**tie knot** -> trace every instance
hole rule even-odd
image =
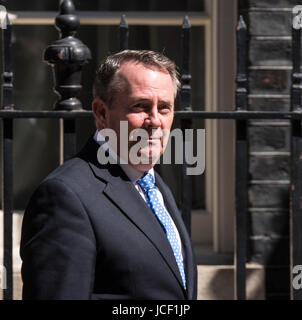
[[[153,188],[155,188],[155,183],[154,178],[152,174],[148,173],[138,180],[137,182],[143,190],[145,192]]]

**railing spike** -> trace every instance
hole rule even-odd
[[[191,27],[188,16],[185,16],[183,21],[182,28],[182,36],[183,42],[182,47],[183,45],[182,54],[182,59],[181,82],[181,109],[184,110],[191,110],[191,88],[190,81],[191,83],[190,64],[190,35]]]
[[[68,36],[73,36],[78,28],[80,24],[79,18],[76,14],[75,8],[73,2],[70,0],[61,0],[60,3],[59,14],[56,18],[55,20],[55,24],[60,33],[62,39]]]
[[[186,15],[183,20],[182,28],[184,29],[187,28],[191,28],[190,20],[189,19],[188,15]]]
[[[5,20],[6,26],[11,25],[11,22],[9,18],[9,14],[7,13],[6,12]]]
[[[128,25],[126,19],[126,15],[124,14],[121,15],[120,27],[128,28]]]
[[[247,36],[247,28],[242,16],[240,16],[238,22],[236,30],[237,42],[237,75],[236,80],[237,84],[236,93],[236,110],[247,110],[247,55],[246,57],[247,50],[247,46],[246,42]]]
[[[242,15],[240,15],[239,18],[237,25],[237,30],[240,29],[244,28],[245,29],[247,28],[246,24]]]
[[[79,25],[79,19],[76,14],[72,0],[61,0],[60,5],[60,12],[55,21],[57,27],[60,32],[61,39],[56,41],[45,50],[44,55],[44,60],[49,63],[53,68],[54,72],[55,92],[61,97],[55,106],[55,110],[71,110],[82,109],[82,104],[77,98],[77,93],[82,89],[81,80],[82,66],[88,62],[91,58],[91,54],[89,48],[78,39],[74,37],[74,35]]]
[[[8,13],[6,13],[4,20],[2,24],[3,29],[4,45],[4,66],[2,90],[2,94],[3,100],[2,104],[4,109],[13,109],[14,105],[13,104],[12,92],[13,86],[13,74],[11,68],[11,24]]]
[[[122,51],[128,49],[129,28],[129,27],[126,20],[126,15],[124,14],[122,14],[120,23],[119,27],[120,37],[120,51]]]

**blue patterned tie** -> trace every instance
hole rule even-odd
[[[186,287],[186,280],[185,276],[182,256],[180,247],[178,242],[176,233],[173,226],[171,217],[169,215],[161,204],[158,198],[154,179],[153,175],[149,173],[143,177],[137,181],[137,182],[145,193],[146,202],[150,208],[155,214],[157,218],[163,226],[167,236],[169,242],[171,246],[179,269],[182,279],[185,289]]]

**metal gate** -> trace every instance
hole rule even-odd
[[[251,119],[283,119],[290,120],[292,125],[291,138],[291,186],[290,217],[291,233],[290,237],[291,251],[291,266],[302,265],[302,181],[301,177],[302,163],[301,151],[302,147],[302,137],[301,122],[302,118],[301,93],[301,85],[302,75],[300,71],[301,60],[301,29],[292,29],[292,60],[293,66],[291,92],[291,112],[279,112],[247,111],[247,28],[241,16],[237,26],[237,72],[236,106],[234,111],[218,112],[192,111],[189,62],[190,44],[190,22],[186,16],[182,26],[182,55],[183,59],[181,71],[181,111],[175,111],[175,118],[180,119],[182,129],[192,128],[192,119],[231,119],[235,121],[236,127],[236,206],[235,229],[235,298],[240,299],[246,299],[246,263],[247,249],[248,165],[248,153],[247,122]],[[13,158],[12,154],[14,141],[13,132],[14,120],[21,118],[39,118],[58,119],[61,124],[61,132],[62,154],[64,161],[76,153],[76,141],[75,120],[81,118],[93,118],[92,112],[81,109],[81,103],[75,98],[77,91],[81,89],[80,77],[82,67],[90,57],[90,50],[75,37],[76,44],[71,44],[69,36],[74,34],[78,23],[78,19],[74,10],[72,1],[61,1],[59,14],[56,19],[56,23],[61,31],[61,39],[49,47],[45,52],[45,58],[53,67],[55,78],[56,90],[61,96],[54,110],[42,111],[19,110],[15,109],[12,100],[12,93],[13,87],[12,80],[13,74],[11,68],[11,25],[6,14],[6,27],[3,31],[4,67],[2,91],[3,103],[0,112],[0,117],[2,121],[3,169],[3,188],[2,203],[4,214],[4,265],[6,269],[6,287],[3,291],[4,300],[11,300],[13,296],[12,233],[13,191]],[[185,162],[182,166],[182,175],[181,210],[183,219],[188,230],[191,225],[192,183],[191,176],[185,174],[187,165]],[[129,32],[125,16],[123,14],[120,25],[120,50],[127,49]],[[302,299],[302,292],[293,288],[292,299]]]

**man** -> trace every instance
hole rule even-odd
[[[21,247],[23,290],[23,299],[196,299],[196,267],[191,243],[171,193],[160,177],[152,168],[164,150],[164,133],[170,130],[173,121],[174,101],[179,85],[176,68],[173,62],[161,54],[150,51],[135,51],[127,50],[108,57],[98,71],[94,88],[94,98],[92,106],[96,121],[97,131],[78,155],[65,163],[48,176],[38,188],[31,199],[24,216],[22,231]],[[138,129],[147,132],[147,138],[141,137],[140,148],[135,152],[130,153],[136,142],[131,140],[125,146],[122,142],[125,133],[121,129],[121,123],[127,124],[128,128],[126,134],[130,136]],[[114,163],[104,161],[105,153],[99,152],[105,150],[118,162]],[[106,132],[116,132],[116,144],[107,139]]]

